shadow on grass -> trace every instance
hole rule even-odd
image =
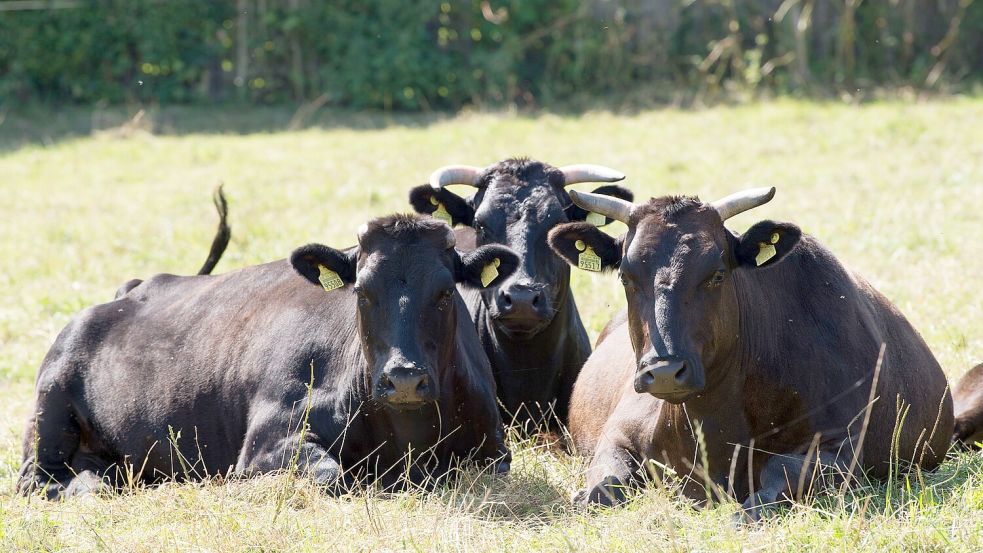
[[[454,113],[433,113],[421,114],[322,109],[305,116],[296,106],[174,106],[162,107],[116,106],[110,107],[88,106],[57,107],[34,105],[0,112],[0,152],[6,152],[33,145],[49,146],[68,140],[96,135],[104,135],[122,138],[139,133],[167,136],[180,136],[192,134],[227,134],[240,135],[282,132],[314,128],[323,129],[339,128],[361,130],[376,130],[394,126],[422,128],[452,117]]]
[[[819,518],[830,519],[846,516],[850,518],[862,517],[917,515],[921,511],[940,508],[959,500],[960,495],[983,484],[983,453],[953,448],[948,454],[945,462],[933,471],[912,471],[896,473],[886,481],[861,478],[859,482],[847,491],[820,493],[798,507],[814,512]],[[767,518],[769,522],[779,523],[796,510],[785,507],[771,508]]]
[[[951,502],[961,493],[967,489],[983,484],[983,456],[978,452],[961,450],[953,448],[948,454],[945,462],[933,471],[914,471],[898,474],[888,481],[877,481],[858,488],[847,493],[847,510],[863,514],[864,509],[882,513],[898,512],[911,508],[926,508]]]
[[[224,134],[239,135],[286,132],[308,129],[331,129],[378,130],[394,126],[422,128],[454,118],[459,112],[451,111],[414,113],[340,108],[307,102],[299,105],[262,106],[239,104],[149,106],[63,105],[30,104],[13,107],[0,106],[0,153],[34,145],[49,146],[68,140],[96,135],[123,137],[138,133],[147,133],[160,136],[180,136],[192,134]],[[692,95],[677,93],[653,92],[646,89],[627,96],[614,96],[606,99],[583,97],[547,107],[531,106],[520,108],[513,106],[488,107],[490,111],[517,112],[522,116],[533,118],[548,114],[575,118],[592,111],[606,111],[630,116],[655,109],[676,108],[693,109]],[[714,105],[736,104],[741,102],[719,100]]]

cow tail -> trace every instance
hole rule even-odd
[[[227,223],[228,208],[226,199],[223,193],[223,185],[220,184],[216,189],[213,198],[214,205],[219,216],[219,224],[208,255],[204,263],[197,273],[199,275],[207,275],[211,273],[221,258],[230,240],[231,234],[231,230]]]

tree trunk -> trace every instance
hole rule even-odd
[[[249,67],[248,34],[248,0],[237,0],[237,30],[236,59],[234,84],[238,89],[238,95],[240,99],[246,99],[248,92],[247,82]]]

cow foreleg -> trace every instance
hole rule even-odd
[[[636,459],[626,448],[610,445],[595,452],[587,473],[586,488],[575,495],[574,502],[578,504],[589,505],[594,504],[598,505],[611,506],[623,503],[627,498],[628,488],[635,483],[638,466]]]
[[[236,468],[236,473],[249,476],[294,470],[312,480],[319,486],[333,493],[337,493],[344,483],[339,461],[320,445],[307,441],[300,443],[300,437],[290,439],[285,439],[266,447],[256,447],[250,456],[241,458]]]
[[[845,463],[832,452],[819,451],[818,454],[808,455],[797,454],[773,455],[766,462],[759,473],[759,488],[744,501],[740,518],[746,521],[757,521],[761,519],[766,508],[787,504],[841,483],[848,469]]]

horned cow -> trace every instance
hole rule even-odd
[[[759,518],[762,505],[793,499],[817,485],[832,483],[858,469],[880,478],[899,465],[933,468],[945,457],[953,426],[953,409],[946,378],[925,342],[894,305],[862,278],[844,267],[827,248],[789,222],[760,221],[740,236],[724,227],[726,219],[771,200],[775,191],[771,188],[747,190],[709,204],[692,197],[660,197],[640,204],[574,191],[569,195],[580,207],[627,223],[627,233],[615,239],[584,223],[563,224],[550,232],[550,245],[573,265],[589,249],[606,269],[618,271],[628,301],[625,321],[612,330],[587,362],[577,383],[571,405],[571,431],[578,446],[592,455],[586,489],[579,497],[584,502],[612,503],[624,499],[624,486],[634,482],[641,468],[690,476],[683,490],[689,497],[706,499],[707,488],[742,499],[748,517]],[[822,466],[822,481],[812,479],[817,463]]]
[[[590,353],[590,344],[570,288],[570,269],[548,249],[547,232],[557,224],[586,220],[590,214],[570,201],[566,187],[583,182],[615,182],[624,179],[624,174],[606,167],[586,164],[557,167],[527,159],[508,159],[484,168],[459,165],[440,168],[431,175],[429,184],[414,188],[410,194],[410,202],[418,212],[440,217],[457,227],[459,242],[475,245],[505,244],[517,252],[521,261],[515,273],[498,288],[464,293],[482,342],[492,364],[505,417],[535,429],[543,423],[566,422],[570,394],[580,368]],[[631,192],[617,185],[604,185],[593,192],[631,200]],[[477,189],[474,195],[463,199],[444,188],[453,184],[463,184]],[[591,219],[596,226],[611,223],[610,219],[595,216]]]
[[[249,476],[295,467],[329,489],[375,480],[391,486],[407,475],[414,483],[445,474],[455,459],[471,459],[506,471],[510,462],[490,368],[456,284],[479,288],[497,285],[514,271],[519,259],[505,246],[491,245],[463,254],[456,251],[454,233],[443,223],[417,216],[392,216],[371,221],[358,232],[358,245],[342,251],[315,243],[295,249],[290,258],[215,276],[155,275],[113,302],[92,307],[77,315],[60,334],[43,361],[36,384],[36,402],[25,433],[18,490],[25,494],[40,488],[53,498],[136,482],[195,479],[213,475]]]

